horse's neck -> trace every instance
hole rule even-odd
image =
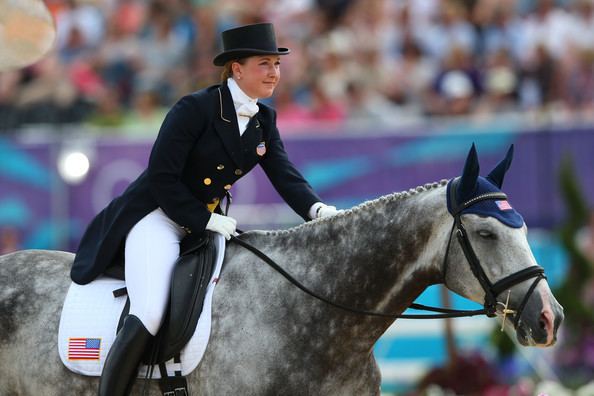
[[[301,259],[301,274],[314,288],[338,302],[361,309],[395,313],[402,313],[428,285],[441,282],[441,267],[447,235],[443,235],[447,216],[444,187],[440,186],[413,193],[400,193],[363,204],[338,216],[303,226],[288,246],[294,246]],[[391,321],[384,321],[384,326],[390,325]],[[337,315],[344,315],[344,312],[335,311]]]
[[[364,283],[356,282],[363,287],[361,292],[368,296],[374,296],[376,308],[384,310],[391,308],[398,310],[404,308],[429,285],[440,280],[440,260],[443,250],[439,248],[444,242],[438,232],[441,228],[440,220],[446,213],[444,188],[436,188],[411,194],[407,192],[404,197],[392,196],[369,203],[369,210],[363,207],[346,217],[350,224],[346,224],[344,236],[340,238],[341,251],[352,251],[351,260],[345,259],[344,264],[348,270],[361,273]]]

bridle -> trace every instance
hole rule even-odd
[[[462,211],[481,201],[488,200],[507,200],[507,195],[502,192],[490,192],[476,196],[461,204],[456,206],[456,192],[460,178],[452,179],[449,194],[452,207],[451,212],[454,218],[454,222],[450,234],[444,258],[444,274],[447,270],[446,263],[452,238],[454,232],[473,274],[480,284],[485,294],[483,306],[484,314],[490,317],[496,316],[498,306],[502,306],[504,315],[510,314],[514,315],[513,323],[514,327],[518,327],[523,310],[540,280],[545,279],[544,268],[537,265],[528,267],[511,274],[492,284],[473,249],[461,219]],[[500,302],[496,299],[501,293],[522,282],[531,278],[535,278],[516,310],[509,309],[508,302]]]
[[[435,319],[484,315],[491,317],[496,316],[497,308],[501,305],[504,321],[507,314],[512,314],[514,327],[519,325],[521,315],[530,297],[541,279],[546,279],[543,267],[536,265],[518,271],[494,283],[490,281],[473,249],[461,219],[461,215],[463,210],[481,201],[488,200],[507,200],[507,195],[502,192],[490,192],[475,197],[455,207],[451,212],[454,218],[443,260],[444,274],[447,269],[447,261],[454,232],[459,243],[473,273],[479,282],[485,293],[483,309],[473,310],[459,310],[428,306],[415,303],[411,304],[408,308],[433,312],[437,314],[395,314],[357,309],[331,300],[314,292],[298,281],[281,267],[273,260],[254,246],[235,236],[230,237],[232,241],[249,250],[273,268],[294,285],[306,293],[327,304],[352,313],[396,319]],[[508,302],[500,302],[496,299],[502,292],[530,278],[535,278],[519,306],[516,310],[509,309]],[[451,180],[450,196],[451,202],[455,204],[455,193],[459,178]]]

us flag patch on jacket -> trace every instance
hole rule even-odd
[[[101,338],[69,338],[68,343],[68,360],[99,360],[100,356],[101,346]]]

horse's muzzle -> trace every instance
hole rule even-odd
[[[539,288],[539,292],[534,294],[530,299],[517,325],[516,334],[519,343],[525,346],[536,346],[547,347],[555,344],[557,337],[557,332],[564,318],[563,307],[558,303],[550,292],[548,288]]]

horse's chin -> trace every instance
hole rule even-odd
[[[519,326],[516,330],[516,338],[519,343],[523,346],[535,346],[537,345],[533,338],[531,333],[532,333],[530,329],[524,326]]]
[[[516,338],[519,343],[523,346],[528,347],[549,347],[554,345],[556,341],[556,337],[554,337],[552,341],[548,343],[537,342],[533,337],[532,332],[533,334],[531,327],[521,324],[516,328]]]

